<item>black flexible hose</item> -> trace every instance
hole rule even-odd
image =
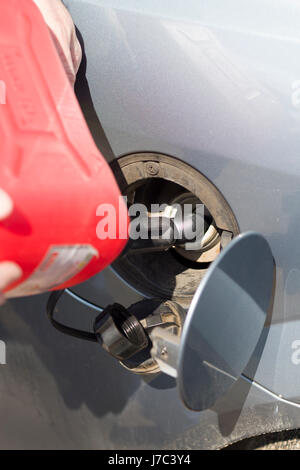
[[[61,291],[56,291],[51,294],[48,300],[46,308],[47,314],[50,321],[53,327],[62,333],[66,335],[74,337],[83,340],[93,342],[98,342],[96,335],[94,333],[76,329],[67,326],[62,324],[54,319],[55,308],[60,298],[64,294],[65,290],[59,290]]]

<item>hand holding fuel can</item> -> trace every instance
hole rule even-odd
[[[112,263],[123,250],[128,239],[119,236],[120,219],[123,228],[129,224],[127,208],[124,200],[119,204],[121,194],[111,169],[95,145],[75,96],[73,87],[81,59],[81,50],[71,17],[60,0],[12,0],[0,3],[0,79],[6,89],[6,103],[0,106],[0,135],[1,141],[0,160],[0,292],[10,298],[39,294],[48,291],[63,289],[83,282]],[[98,220],[97,210],[99,206],[109,206],[115,208],[114,235],[100,240],[96,232]]]
[[[47,25],[48,25],[54,43],[64,66],[65,70],[72,85],[75,85],[76,76],[81,62],[82,56],[81,47],[77,38],[74,24],[68,11],[60,0],[33,0],[39,8]],[[12,283],[17,281],[22,276],[22,270],[16,263],[9,261],[0,262],[0,304],[4,302],[5,298],[1,292],[5,289]],[[13,202],[7,193],[0,189],[0,220],[3,220],[9,216],[13,209]]]

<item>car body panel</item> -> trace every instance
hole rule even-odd
[[[174,382],[158,378],[148,382],[128,372],[94,345],[82,343],[51,330],[44,315],[45,297],[13,301],[1,310],[0,338],[7,343],[7,364],[1,368],[1,397],[0,414],[3,425],[0,435],[0,448],[103,448],[107,449],[158,448],[217,448],[251,435],[300,427],[300,320],[299,313],[300,291],[300,160],[299,156],[300,142],[300,63],[298,59],[300,8],[298,0],[231,0],[223,3],[217,0],[160,1],[114,0],[66,0],[84,45],[86,59],[78,81],[78,96],[97,144],[109,161],[116,157],[136,152],[159,152],[179,158],[197,169],[216,185],[232,208],[242,232],[252,230],[262,233],[270,244],[276,263],[276,293],[271,324],[267,325],[251,362],[231,393],[213,409],[198,413],[188,411],[179,400]],[[142,296],[120,279],[110,267],[85,284],[74,289],[75,293],[101,306],[116,300],[128,306]],[[64,296],[59,307],[59,313],[72,323],[91,322],[91,313],[80,300]]]
[[[0,386],[1,395],[0,416],[2,425],[0,431],[0,449],[9,449],[201,449],[218,448],[245,437],[278,429],[300,427],[300,410],[293,405],[277,398],[250,381],[243,379],[237,382],[230,396],[213,409],[198,413],[187,410],[180,400],[174,381],[162,378],[147,383],[140,377],[128,372],[96,344],[78,340],[63,335],[50,327],[45,311],[47,295],[10,301],[0,311],[0,337],[6,342],[7,354],[7,365],[1,365]],[[95,313],[68,296],[64,296],[58,306],[57,318],[78,327],[90,328]]]
[[[94,106],[112,150],[116,156],[143,151],[159,152],[175,156],[195,167],[216,185],[230,205],[238,221],[241,231],[254,230],[263,234],[270,244],[277,266],[276,296],[274,305],[271,328],[266,331],[262,346],[260,362],[257,371],[248,370],[248,375],[262,385],[277,394],[298,402],[300,391],[297,375],[297,343],[300,339],[300,327],[298,309],[300,298],[299,198],[300,168],[299,150],[300,138],[300,110],[298,100],[300,64],[297,58],[300,36],[297,26],[300,16],[300,8],[297,1],[274,1],[271,8],[268,1],[242,1],[233,0],[223,5],[218,1],[204,1],[172,2],[172,9],[167,2],[152,2],[142,6],[137,1],[96,1],[72,0],[67,3],[83,38],[87,60],[86,75]],[[78,292],[86,292],[82,286]]]

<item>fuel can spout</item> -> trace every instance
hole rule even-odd
[[[171,218],[164,216],[157,215],[153,216],[144,216],[131,222],[130,239],[124,252],[123,255],[138,253],[161,252],[176,246],[184,246],[188,244],[195,250],[201,249],[201,241],[207,228],[207,224],[202,216],[196,213],[189,213],[182,219]],[[136,230],[138,225],[138,232]]]

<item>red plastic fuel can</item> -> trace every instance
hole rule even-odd
[[[38,9],[31,0],[1,0],[0,8],[0,187],[8,193],[14,202],[13,214],[0,224],[0,261],[13,261],[20,265],[24,276],[5,293],[9,298],[35,294],[50,290],[66,288],[86,280],[110,264],[122,251],[127,241],[128,231],[128,213],[117,184],[107,163],[96,147],[88,129],[73,91],[52,41],[49,31]],[[97,208],[104,204],[113,206],[115,216],[115,234],[110,229],[108,238],[100,240],[97,235],[98,213],[105,214]]]

